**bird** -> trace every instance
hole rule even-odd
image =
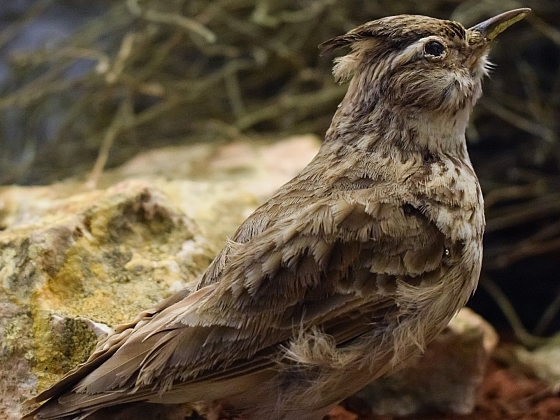
[[[531,9],[523,8],[504,12],[467,29],[459,22],[416,15],[388,16],[369,22],[319,45],[323,55],[345,47],[350,52],[334,60],[333,74],[337,82],[348,82],[348,90],[337,109],[317,155],[298,175],[277,190],[271,198],[253,212],[226,243],[192,290],[184,289],[120,327],[99,343],[89,359],[30,402],[43,403],[23,419],[79,419],[137,404],[181,404],[202,401],[225,401],[245,420],[320,420],[332,407],[377,378],[400,369],[424,349],[474,293],[480,275],[485,218],[482,191],[467,152],[465,133],[473,107],[482,93],[482,80],[489,70],[488,55],[492,41],[509,26],[522,19]]]

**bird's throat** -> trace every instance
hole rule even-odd
[[[471,104],[452,113],[427,110],[409,109],[405,107],[397,109],[381,102],[370,108],[370,112],[366,114],[356,109],[355,104],[343,101],[334,117],[326,137],[326,142],[343,142],[345,146],[365,151],[370,151],[382,149],[392,149],[396,147],[404,153],[421,153],[428,152],[436,155],[441,154],[462,157],[466,155],[465,131],[467,127],[472,108]]]

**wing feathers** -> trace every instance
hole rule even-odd
[[[273,374],[282,347],[289,344],[295,328],[321,327],[338,346],[350,342],[373,328],[392,307],[398,281],[406,281],[406,275],[421,276],[440,267],[444,248],[442,235],[434,224],[421,214],[407,215],[400,201],[371,201],[371,193],[363,190],[352,191],[352,196],[325,197],[312,204],[301,205],[301,201],[309,199],[303,195],[288,209],[282,209],[281,192],[266,205],[276,213],[275,219],[259,208],[243,225],[206,272],[199,289],[193,293],[183,292],[125,326],[98,347],[98,354],[51,389],[39,395],[37,401],[54,398],[41,409],[39,418],[52,418],[131,401],[186,402],[200,396],[201,390],[210,389],[212,398],[227,397],[233,390],[225,385],[243,388]],[[74,391],[60,398],[58,405],[53,399],[70,386]]]

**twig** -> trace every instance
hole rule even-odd
[[[550,340],[532,335],[526,330],[518,316],[513,306],[507,297],[493,280],[488,276],[483,274],[481,277],[481,286],[487,291],[497,304],[508,321],[517,339],[526,347],[533,348],[547,343]]]
[[[541,196],[546,193],[546,181],[542,179],[538,179],[537,181],[526,185],[514,185],[506,187],[496,188],[486,193],[484,197],[485,209],[488,210],[494,206],[504,201],[535,198]]]
[[[548,38],[553,42],[560,47],[560,31],[556,28],[550,25],[542,19],[538,17],[538,15],[533,13],[528,16],[528,21],[532,24],[535,29]]]
[[[1,31],[0,32],[0,50],[8,43],[17,36],[24,27],[31,21],[36,18],[44,12],[52,2],[52,0],[38,0],[33,2],[28,10],[23,17],[16,22],[10,25]]]
[[[208,43],[214,43],[216,40],[216,35],[204,26],[194,20],[178,14],[160,12],[152,9],[142,9],[138,3],[138,0],[127,0],[127,5],[130,12],[134,15],[153,22],[171,24],[179,26],[188,31],[196,33],[205,39]]]
[[[333,102],[341,98],[346,90],[346,86],[334,86],[320,91],[303,95],[295,95],[282,97],[271,105],[263,107],[253,112],[246,115],[238,120],[235,125],[241,130],[245,130],[261,122],[275,118],[283,114],[289,110],[299,110],[305,112],[305,110],[313,110],[321,104]]]
[[[490,112],[504,120],[513,126],[523,131],[541,138],[548,142],[554,143],[556,138],[555,132],[549,128],[534,122],[510,110],[493,99],[488,97],[483,99],[480,105]]]
[[[519,260],[533,256],[549,253],[560,249],[560,237],[546,242],[536,242],[516,244],[505,247],[494,248],[492,254],[497,255],[493,258],[488,255],[486,266],[493,269],[501,269],[510,265]]]
[[[560,194],[550,194],[543,199],[539,200],[535,200],[527,204],[523,204],[518,206],[511,206],[508,209],[506,214],[492,217],[488,222],[486,228],[487,233],[504,229],[541,218],[556,214],[560,214]]]
[[[67,90],[77,85],[86,80],[87,76],[74,79],[67,79],[57,80],[70,66],[72,62],[67,62],[48,71],[22,87],[18,90],[0,99],[0,112],[13,106],[24,108],[34,103],[47,96],[63,91]]]
[[[85,189],[94,189],[97,185],[99,179],[102,173],[109,156],[109,152],[114,141],[117,136],[126,125],[126,116],[132,113],[130,100],[124,100],[121,104],[110,125],[105,132],[101,145],[97,159],[85,185]]]
[[[528,238],[520,242],[501,247],[494,247],[485,254],[485,267],[493,269],[499,269],[504,268],[522,259],[533,256],[551,252],[560,249],[560,221],[557,221],[556,223],[545,225],[540,231]]]
[[[245,115],[246,111],[243,101],[242,97],[242,93],[236,73],[232,72],[227,74],[224,77],[226,89],[233,113],[236,118],[241,118]]]
[[[537,323],[533,331],[534,334],[539,335],[543,334],[560,311],[560,290],[558,290],[555,298],[547,308]]]
[[[132,50],[137,34],[133,32],[126,34],[123,39],[118,53],[112,65],[108,70],[105,75],[106,80],[108,84],[114,84],[122,73],[125,67],[127,61],[131,54]]]

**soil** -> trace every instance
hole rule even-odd
[[[475,411],[469,415],[447,414],[433,414],[421,416],[396,417],[388,416],[371,416],[371,409],[363,400],[354,399],[347,400],[340,406],[334,408],[324,420],[334,420],[487,420],[560,420],[560,396],[553,393],[545,383],[537,379],[531,378],[516,370],[504,366],[493,360],[489,365],[480,393],[479,399]]]

